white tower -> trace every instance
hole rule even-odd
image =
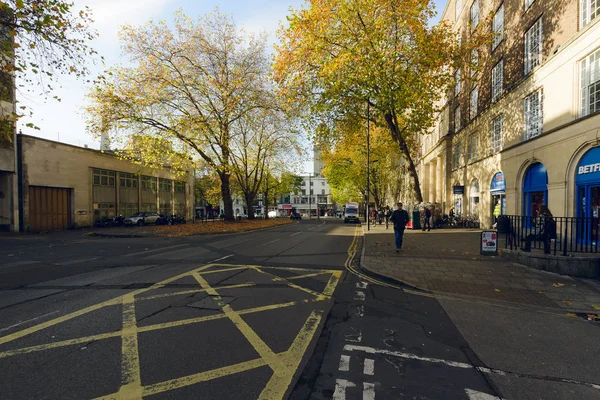
[[[313,169],[315,174],[320,176],[322,174],[322,170],[324,167],[324,163],[321,158],[321,151],[315,146],[313,149],[314,154],[313,165]]]

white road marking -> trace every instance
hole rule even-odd
[[[366,297],[364,292],[360,291],[356,291],[356,293],[354,299],[355,300],[364,301]]]
[[[372,359],[365,358],[364,363],[363,369],[363,373],[366,375],[370,375],[370,376],[374,375],[374,360]]]
[[[224,260],[225,259],[235,256],[232,254],[226,256],[210,261],[207,263],[205,264],[209,264]]]
[[[269,242],[267,242],[261,245],[262,248],[262,246],[266,246],[266,245],[274,243],[280,240],[281,239],[277,239],[273,240]]]
[[[343,371],[345,372],[349,371],[350,360],[350,356],[344,355],[342,355],[340,359],[339,366],[339,371]]]
[[[288,236],[291,236],[289,237],[297,235],[304,232],[300,231],[298,232],[297,232]]]
[[[355,384],[347,380],[341,379],[336,379],[336,383],[335,390],[333,396],[333,400],[345,400],[346,398],[346,388],[351,388],[357,386]]]
[[[76,259],[60,262],[52,263],[53,265],[57,265],[61,266],[77,264],[87,262],[93,261],[99,259],[95,257],[90,257],[88,258],[84,258]]]
[[[363,400],[374,400],[375,398],[375,385],[371,383],[365,383],[367,382],[363,383]]]
[[[187,247],[190,245],[188,244],[181,244],[179,245],[174,245],[170,246],[162,247],[146,250],[133,253],[130,253],[125,256],[130,257],[131,257],[139,255],[144,255],[156,252],[162,251],[179,248],[183,247]]]
[[[357,316],[362,317],[364,316],[364,305],[357,305],[355,306],[357,310],[357,312],[356,310]]]
[[[356,287],[359,289],[366,289],[368,285],[368,283],[363,281],[356,283]]]
[[[485,393],[469,389],[465,389],[465,391],[469,399],[470,400],[501,400],[501,399],[495,396]]]
[[[0,268],[16,267],[17,266],[27,265],[41,263],[41,261],[25,260],[21,261],[17,261],[0,265]]]
[[[55,314],[59,312],[59,310],[53,312],[51,312],[34,318],[20,322],[4,328],[0,329],[0,332],[6,331],[18,326],[43,318],[50,315]]]
[[[362,340],[362,331],[358,330],[357,333],[345,334],[345,337],[347,342],[360,343]],[[353,327],[352,329],[356,331]]]
[[[474,368],[472,365],[465,363],[433,358],[425,357],[407,353],[392,351],[381,349],[377,349],[370,347],[365,346],[349,345],[344,345],[344,351],[362,351],[368,354],[380,354],[403,358],[429,362],[447,365],[453,367],[466,369],[470,369]]]

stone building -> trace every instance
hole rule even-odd
[[[477,216],[484,227],[492,226],[494,209],[498,203],[503,214],[534,215],[541,204],[546,204],[556,216],[575,216],[598,217],[600,206],[600,44],[600,3],[594,0],[452,0],[447,3],[442,19],[452,24],[457,35],[465,39],[475,27],[493,30],[496,34],[492,44],[472,54],[471,64],[479,66],[455,71],[455,88],[445,99],[434,129],[422,138],[420,176],[425,201],[441,203],[446,213],[453,207],[457,213]],[[487,15],[493,16],[490,26],[480,27]]]
[[[168,215],[183,215],[188,219],[192,219],[193,199],[193,180],[192,173],[185,177],[177,177],[168,167],[158,170],[145,170],[141,166],[115,156],[112,152],[107,152],[79,147],[25,135],[17,135],[17,150],[19,185],[19,225],[21,231],[48,231],[90,226],[103,217],[123,215],[128,216],[141,211],[153,211]]]

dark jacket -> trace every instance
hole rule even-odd
[[[395,210],[392,214],[389,221],[393,222],[395,231],[396,230],[404,230],[406,225],[409,221],[409,216],[406,210]]]

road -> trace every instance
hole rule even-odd
[[[173,238],[108,238],[86,237],[77,231],[38,236],[1,237],[0,242],[0,387],[1,399],[83,399],[87,398],[150,399],[326,399],[494,399],[498,395],[485,370],[437,300],[424,293],[407,292],[349,272],[356,269],[362,234],[360,226],[346,225],[337,219],[310,220],[266,230],[239,234]]]

